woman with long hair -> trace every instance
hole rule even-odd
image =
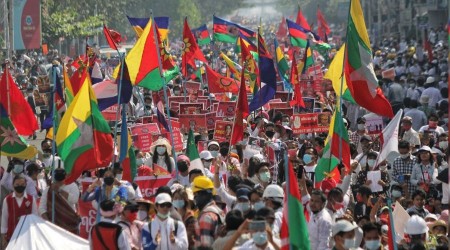
[[[173,158],[171,157],[172,153],[172,147],[167,139],[163,138],[160,138],[154,142],[153,143],[150,148],[150,152],[152,153],[152,157],[148,160],[148,164],[146,164],[155,170],[155,166],[152,164],[155,164],[171,173],[176,170],[175,169],[175,162]]]

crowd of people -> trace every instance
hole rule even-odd
[[[412,40],[390,38],[373,45],[373,64],[380,86],[395,112],[403,108],[403,116],[398,137],[398,158],[376,164],[380,150],[380,136],[369,133],[367,118],[370,114],[358,105],[344,102],[343,109],[350,142],[351,165],[341,169],[340,183],[315,183],[316,167],[323,154],[327,133],[293,134],[291,116],[272,110],[261,110],[250,115],[244,122],[244,139],[236,145],[213,139],[214,130],[195,133],[195,144],[202,140],[207,147],[199,152],[202,168],[193,168],[185,150],[177,153],[169,138],[160,138],[152,143],[150,153],[136,149],[137,176],[153,175],[154,163],[172,175],[172,179],[164,186],[159,187],[150,199],[145,199],[138,185],[122,179],[123,166],[116,162],[107,168],[85,173],[79,178],[92,177],[92,183],[83,189],[81,182],[65,183],[66,174],[60,157],[52,154],[54,146],[50,137],[42,140],[40,153],[33,159],[10,158],[8,166],[2,168],[0,184],[3,198],[1,220],[2,246],[6,248],[21,215],[35,214],[73,233],[79,232],[80,217],[78,207],[78,201],[93,201],[97,214],[97,223],[90,229],[89,240],[92,249],[280,249],[285,243],[280,236],[286,198],[284,153],[296,171],[309,237],[310,249],[388,249],[390,239],[401,249],[448,249],[449,194],[448,175],[448,45],[439,32],[430,32],[428,40],[432,50],[423,49],[422,44]],[[35,52],[18,55],[9,61],[14,78],[42,123],[49,110],[44,106],[35,106],[33,92],[38,91],[37,78],[48,74],[46,64],[66,65],[65,69],[73,74],[72,59],[64,59],[54,50],[44,57]],[[128,118],[132,120],[157,113],[151,90],[135,90],[128,111]],[[403,232],[397,232],[392,238],[392,210],[398,210],[400,205],[407,214]],[[322,111],[331,113],[335,108],[336,95],[325,96],[320,94],[315,95]],[[177,78],[168,84],[171,96],[184,96],[182,80]],[[258,152],[248,155],[247,146],[249,136],[264,139],[264,144],[259,143]],[[380,171],[377,183],[381,188],[375,192],[369,172]],[[318,63],[324,72],[337,47]],[[104,74],[110,71],[107,58],[101,58],[99,64]],[[382,78],[382,72],[394,68],[395,79]],[[232,46],[222,50],[231,57],[239,57]],[[213,53],[207,48],[203,48],[208,59],[213,60]],[[205,95],[214,100],[214,95],[204,86]],[[177,117],[177,112],[169,111],[171,117]],[[224,61],[219,60],[219,67],[225,67]],[[185,147],[188,131],[183,136]],[[383,126],[390,122],[383,119]]]

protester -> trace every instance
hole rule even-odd
[[[127,237],[129,246],[133,249],[140,249],[142,244],[141,239],[141,228],[143,227],[143,223],[137,219],[139,208],[138,204],[133,202],[127,202],[123,209],[122,213],[120,215],[120,220],[117,224],[122,227],[122,231]]]
[[[175,171],[175,162],[173,158],[171,157],[172,153],[172,147],[167,139],[163,138],[161,138],[153,142],[151,146],[150,151],[152,153],[152,157],[148,159],[145,163],[146,165],[151,167],[154,171],[155,167],[153,164],[155,164],[171,173]]]
[[[333,223],[332,219],[329,213],[325,210],[326,196],[321,190],[315,190],[311,193],[311,197],[309,203],[309,207],[312,213],[312,216],[309,221],[308,226],[309,235],[310,237],[311,249],[328,249],[330,244],[331,232],[332,227]]]

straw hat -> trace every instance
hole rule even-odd
[[[172,147],[169,142],[166,138],[159,138],[159,139],[153,142],[150,148],[150,152],[152,153],[154,152],[156,147],[159,146],[165,146],[167,150],[168,155],[172,155],[171,154]]]

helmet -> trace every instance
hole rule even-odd
[[[408,220],[405,226],[405,234],[412,235],[419,235],[424,234],[428,232],[428,228],[426,223],[424,219],[417,215],[412,215]]]
[[[278,185],[274,184],[269,184],[264,191],[263,196],[263,198],[284,198],[284,192],[282,188]]]
[[[213,190],[214,188],[213,182],[206,176],[199,176],[195,178],[192,184],[192,189],[193,193],[204,190]]]

